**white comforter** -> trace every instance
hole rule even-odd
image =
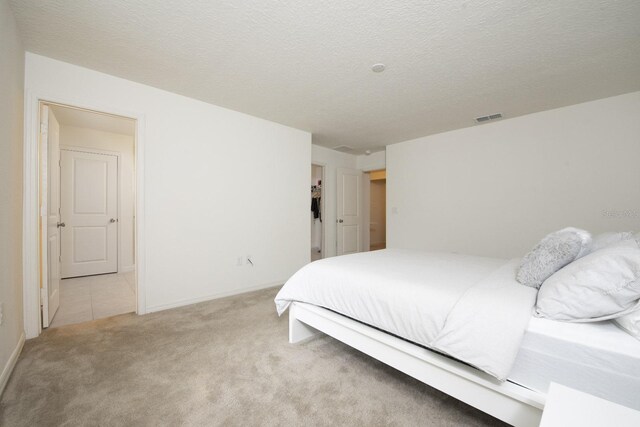
[[[288,280],[275,298],[278,314],[282,314],[293,301],[300,301],[327,308],[408,340],[447,354],[476,367],[502,380],[506,379],[513,364],[535,303],[536,293],[534,289],[521,285],[515,281],[515,270],[519,261],[450,254],[388,249],[319,260],[304,267]]]

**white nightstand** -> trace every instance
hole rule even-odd
[[[640,427],[640,412],[630,408],[558,384],[552,383],[549,390],[541,422],[540,427],[607,427],[611,426],[620,427]]]

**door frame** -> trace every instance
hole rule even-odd
[[[88,110],[100,113],[128,118],[136,120],[135,149],[135,242],[136,314],[146,314],[146,287],[145,226],[144,179],[145,165],[146,119],[144,113],[125,110],[114,106],[97,103],[88,103],[43,92],[28,90],[25,94],[24,121],[23,184],[23,316],[26,338],[35,338],[42,332],[40,279],[41,269],[40,257],[39,202],[39,183],[40,179],[39,166],[40,114],[40,103],[61,105],[67,107]]]
[[[326,171],[327,167],[325,163],[311,161],[311,167],[316,166],[322,168],[322,185],[321,204],[320,211],[323,218],[321,222],[321,240],[322,238],[321,247],[322,259],[327,258],[326,251],[326,226],[325,228],[326,214],[325,206],[326,198]]]
[[[122,154],[117,151],[65,145],[60,144],[60,150],[72,151],[93,154],[116,156],[117,160],[117,169],[116,174],[117,182],[116,186],[117,190],[117,216],[118,220],[117,225],[117,237],[118,241],[117,246],[117,273],[121,273],[123,272],[121,244],[122,240],[122,233],[120,225],[120,219],[122,218],[121,205],[121,192]],[[62,188],[59,193],[62,195]],[[134,166],[135,164],[135,157],[134,159]]]

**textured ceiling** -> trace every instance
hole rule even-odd
[[[12,0],[12,4],[26,47],[29,51],[115,75],[312,132],[314,143],[330,147],[345,144],[362,150],[474,124],[473,117],[499,112],[510,117],[623,93],[640,90],[640,0],[486,1],[266,0],[236,0],[232,1],[186,0],[167,1],[149,0]],[[379,74],[370,71],[371,64],[384,62],[388,70]]]
[[[93,129],[105,132],[109,132],[131,136],[135,136],[135,120],[106,114],[99,113],[56,105],[52,105],[51,107],[58,122],[62,125]]]

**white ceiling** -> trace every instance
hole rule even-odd
[[[475,124],[472,118],[501,111],[507,118],[640,89],[640,0],[588,0],[534,1],[530,0],[466,1],[285,0],[277,1],[251,0],[218,1],[198,0],[153,1],[149,0],[85,0],[79,3],[65,0],[12,0],[12,4],[27,50],[313,132],[314,143],[330,147],[346,144],[361,150]],[[371,64],[385,62],[388,70],[379,74],[370,71]]]
[[[63,126],[70,126],[93,129],[101,131],[133,136],[135,136],[135,120],[117,116],[72,108],[56,105],[51,105],[54,114],[59,123]]]

